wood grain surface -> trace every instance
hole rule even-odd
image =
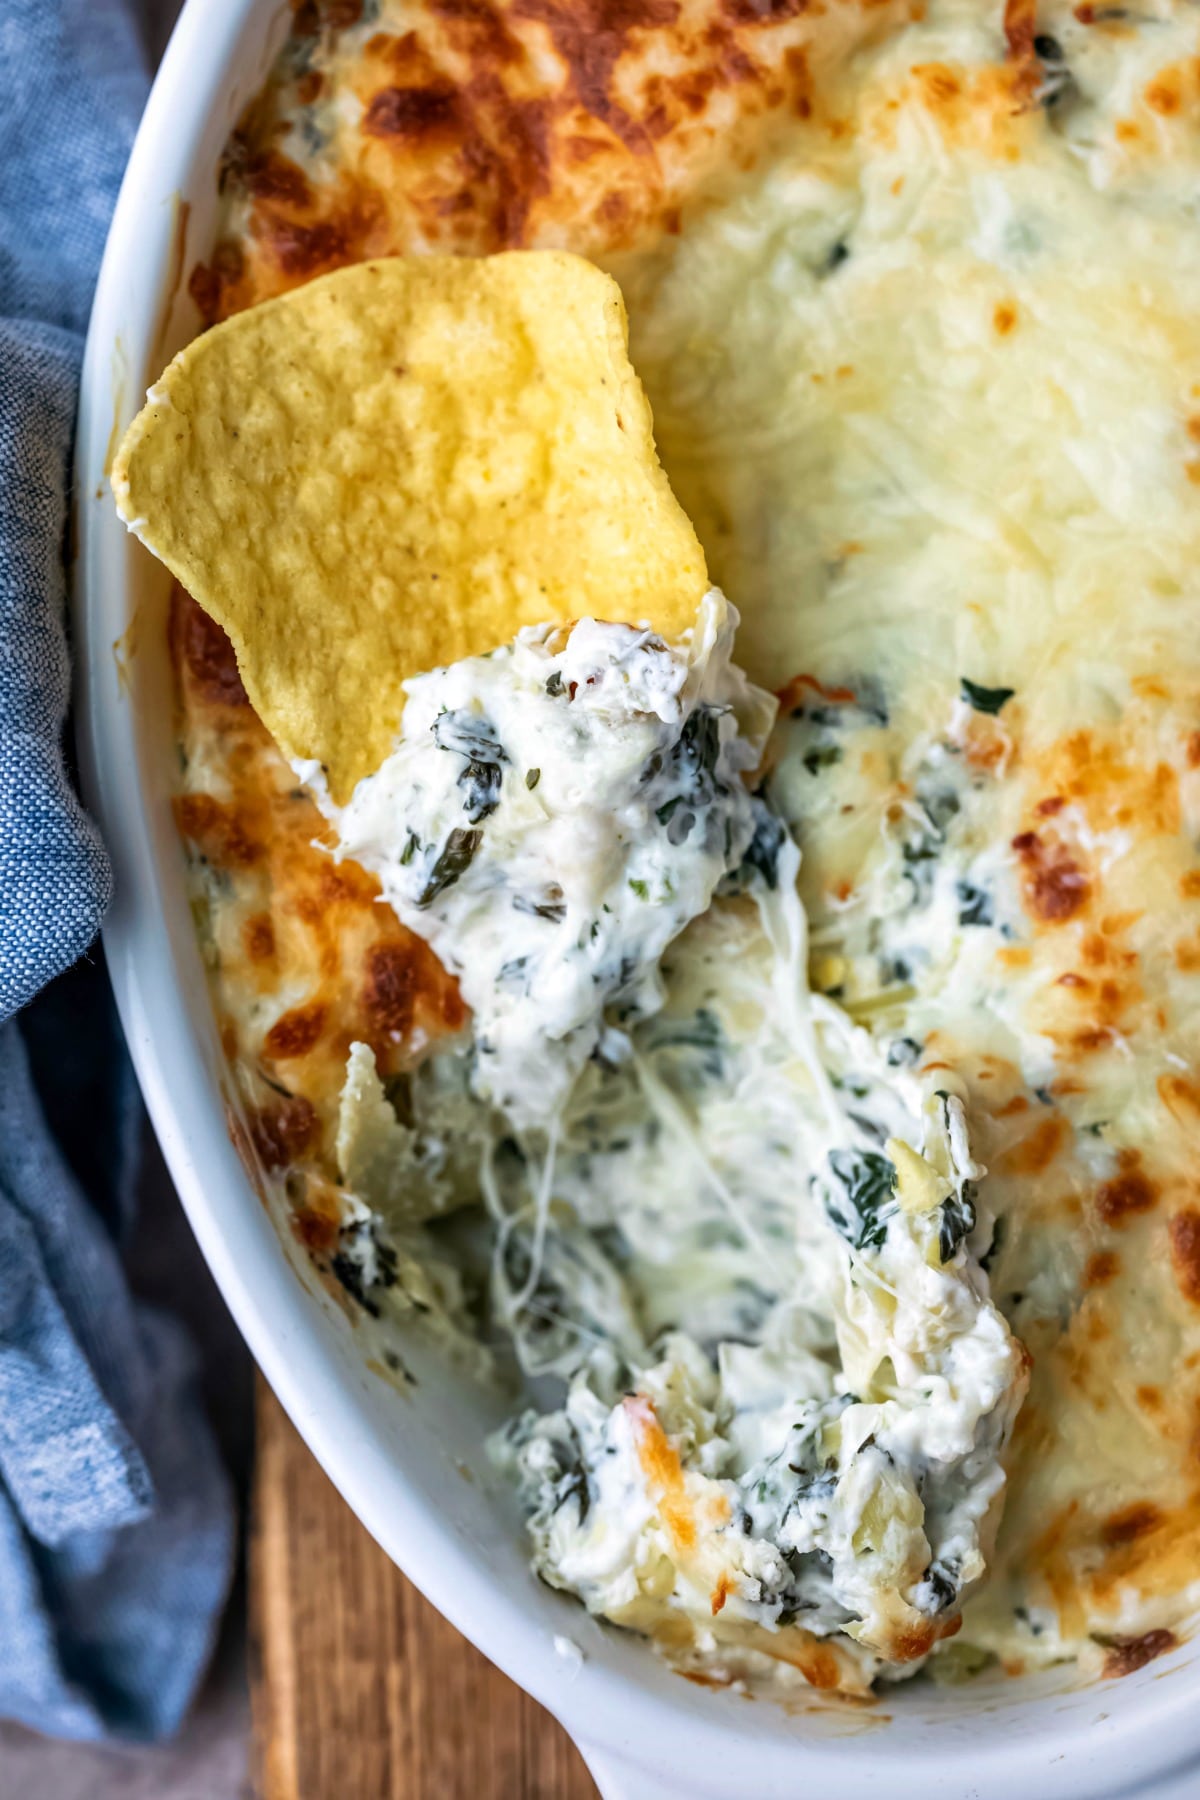
[[[257,1442],[250,1539],[251,1672],[257,1793],[263,1800],[511,1800],[593,1800],[597,1792],[578,1754],[558,1723],[495,1668],[428,1605],[351,1514],[260,1378],[257,1407]]]

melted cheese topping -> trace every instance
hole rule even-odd
[[[231,156],[229,234],[195,290],[218,313],[357,254],[559,241],[606,257],[622,283],[664,463],[743,619],[738,658],[784,700],[769,797],[801,839],[812,980],[868,1031],[888,1065],[962,1093],[986,1177],[978,1200],[999,1233],[986,1248],[992,1296],[1034,1357],[1031,1392],[1006,1455],[1010,1493],[991,1576],[933,1666],[1089,1655],[1119,1673],[1162,1644],[1192,1605],[1200,1557],[1200,1483],[1193,1452],[1200,1395],[1200,1213],[1194,1159],[1200,1119],[1200,659],[1194,626],[1200,527],[1200,244],[1194,212],[1200,21],[1182,1],[1152,0],[1133,17],[1104,8],[967,4],[833,8],[640,11],[609,42],[612,61],[589,85],[560,46],[560,16],[483,4],[471,19],[518,47],[486,105],[468,79],[473,51],[428,11],[400,58],[414,9],[387,0],[369,27],[297,40]],[[176,635],[187,709],[181,822],[193,846],[222,1022],[263,1160],[331,1175],[347,1042],[367,1043],[395,1103],[430,1040],[464,1022],[453,984],[374,900],[374,883],[306,846],[316,819],[241,704],[221,653],[194,625]],[[681,1323],[703,1342],[758,1330],[764,1258],[732,1224],[730,1171],[786,1160],[788,1106],[757,1097],[752,1055],[739,1093],[682,1116],[656,1058],[707,1058],[704,957],[675,959],[658,1032],[687,1018],[686,1040],[641,1058],[691,1186],[703,1156],[714,1173],[701,1204],[663,1235],[661,1182],[638,1184],[628,1255],[649,1312],[619,1324],[632,1339]],[[539,194],[506,211],[504,196],[531,192],[502,96],[548,106]],[[631,1421],[670,1524],[689,1479],[640,1415]],[[587,1303],[617,1321],[625,1289],[565,1234]],[[416,1157],[439,1207],[457,1202],[464,1178],[423,1143]],[[738,1012],[766,990],[730,972],[725,1038],[747,1043]],[[706,1293],[704,1232],[721,1229],[732,1282]],[[332,1247],[325,1212],[299,1204],[299,1226],[324,1255]],[[806,1648],[795,1656],[825,1686],[851,1679]],[[695,73],[731,63],[739,78],[686,96]],[[541,1350],[551,1362],[575,1339],[547,1319]],[[741,932],[737,905],[686,936]],[[427,104],[376,101],[376,91],[425,92]]]

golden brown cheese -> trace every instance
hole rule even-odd
[[[335,1109],[351,1042],[370,1044],[384,1080],[402,1074],[423,1042],[462,1028],[466,1015],[456,986],[424,943],[407,931],[379,901],[378,883],[352,863],[335,864],[316,844],[327,835],[322,820],[248,705],[227,638],[190,598],[176,588],[171,607],[171,643],[179,685],[185,769],[175,802],[176,822],[193,855],[197,920],[216,984],[223,1049],[241,1074],[255,1148],[268,1170],[314,1159],[330,1173]]]
[[[753,165],[792,119],[819,121],[827,131],[845,129],[834,108],[839,66],[853,49],[909,14],[899,0],[839,0],[828,6],[808,0],[409,0],[373,8],[329,0],[299,6],[278,77],[247,110],[228,146],[222,172],[230,229],[192,277],[192,293],[210,321],[349,261],[426,249],[481,254],[509,248],[562,247],[598,257],[680,229],[683,212],[699,185]]]

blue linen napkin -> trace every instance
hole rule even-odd
[[[230,1577],[235,1529],[229,1485],[198,1401],[193,1354],[176,1321],[131,1298],[115,1238],[129,1207],[138,1105],[123,1051],[105,1039],[105,1011],[86,990],[104,978],[98,965],[14,1016],[88,949],[110,895],[111,876],[102,844],[71,790],[61,743],[68,688],[64,565],[71,442],[83,332],[110,212],[146,92],[146,62],[136,22],[123,0],[0,0],[5,79],[0,89],[0,1715],[73,1738],[161,1736],[177,1726],[203,1672]]]

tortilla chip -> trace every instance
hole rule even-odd
[[[321,762],[339,802],[389,754],[400,722],[405,678],[509,642],[521,626],[584,616],[649,624],[670,638],[690,626],[708,582],[702,549],[656,458],[649,405],[627,354],[627,320],[619,288],[592,264],[562,252],[511,252],[484,259],[427,256],[354,265],[233,318],[200,337],[171,363],[123,440],[111,478],[120,515],[230,635],[250,701],[287,755]]]

